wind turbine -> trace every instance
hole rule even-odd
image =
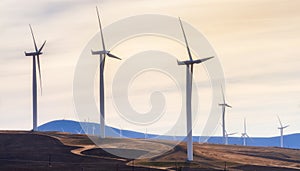
[[[122,138],[122,128],[120,124],[119,129],[119,137]]]
[[[232,108],[232,106],[228,105],[225,100],[224,92],[223,91],[223,87],[221,86],[222,93],[223,103],[222,103],[218,105],[222,107],[222,127],[223,139],[223,143],[226,144],[226,134],[225,119],[225,113],[226,107]]]
[[[31,25],[29,25],[33,41],[35,50],[34,52],[29,52],[28,54],[25,50],[25,56],[32,56],[33,58],[33,69],[32,86],[33,104],[33,131],[37,131],[37,87],[36,70],[36,65],[38,65],[38,69],[39,75],[40,85],[41,93],[42,95],[42,82],[41,78],[40,61],[40,55],[43,55],[42,50],[46,42],[45,40],[44,42],[40,48],[38,49],[36,42]]]
[[[89,128],[88,119],[87,121],[85,118],[84,123],[85,128],[84,132],[87,136],[89,133]]]
[[[247,135],[246,126],[246,120],[244,117],[244,132],[243,132],[241,137],[243,138],[243,146],[246,146],[246,138],[250,138],[248,134]]]
[[[101,38],[103,50],[95,51],[91,50],[92,55],[99,55],[100,57],[100,72],[99,77],[100,75],[99,82],[99,93],[100,99],[99,97],[100,105],[100,137],[105,138],[105,117],[104,94],[104,70],[106,55],[109,57],[114,58],[121,60],[120,58],[110,53],[110,51],[107,51],[105,47],[105,45],[102,28],[101,22],[98,9],[96,6],[96,8],[98,19],[99,25]]]
[[[82,127],[80,131],[76,130],[77,134],[82,134],[83,128],[82,130]]]
[[[148,138],[147,131],[147,127],[146,130],[144,134],[144,139],[147,139]]]
[[[94,137],[95,133],[95,125],[93,125],[92,128],[92,134]]]
[[[178,63],[178,65],[186,65],[186,104],[187,124],[187,160],[189,161],[193,161],[193,149],[192,130],[192,122],[191,103],[192,87],[193,69],[193,65],[202,63],[214,57],[210,57],[202,59],[194,60],[192,59],[192,55],[190,50],[185,32],[180,18],[179,19],[180,25],[182,30],[185,41],[186,46],[189,57],[189,60],[185,61],[177,61]]]
[[[283,126],[281,121],[278,115],[277,116],[278,120],[280,124],[280,127],[277,128],[280,130],[280,147],[284,148],[282,147],[284,147],[283,140],[283,130],[288,127],[289,127],[289,125]]]

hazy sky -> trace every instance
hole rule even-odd
[[[90,39],[97,33],[98,29],[95,10],[95,6],[98,5],[101,13],[103,25],[106,26],[126,17],[143,14],[162,14],[181,18],[202,32],[214,47],[222,64],[226,81],[226,98],[233,108],[228,110],[227,117],[227,132],[242,132],[243,117],[247,117],[248,135],[253,136],[274,136],[279,135],[277,113],[281,118],[282,122],[291,126],[285,130],[285,133],[293,133],[300,132],[300,77],[300,52],[299,48],[300,42],[300,1],[292,0],[251,0],[246,1],[230,0],[218,0],[208,1],[190,0],[184,1],[180,0],[129,0],[125,1],[117,0],[108,1],[86,0],[45,0],[41,1],[33,0],[22,1],[12,0],[2,0],[0,4],[0,104],[0,129],[31,129],[31,120],[32,116],[31,107],[31,68],[32,58],[24,56],[24,51],[34,50],[29,30],[28,23],[32,24],[39,45],[46,39],[45,53],[41,58],[41,63],[44,89],[43,96],[39,97],[39,108],[38,123],[42,124],[55,119],[77,119],[74,109],[72,91],[74,72],[76,64],[81,52]],[[130,55],[135,54],[133,45],[143,46],[137,42],[143,40],[137,40],[115,50],[122,56],[128,56],[124,49],[131,49]],[[108,116],[108,124],[120,127],[120,123],[116,122],[113,107],[107,107],[112,116]],[[111,82],[114,69],[107,68],[107,87]],[[142,100],[133,100],[132,103],[138,102],[148,104],[147,99],[143,98],[143,94],[138,94]],[[195,135],[199,134],[202,127],[200,123],[196,127]],[[134,105],[140,110],[147,110],[147,106],[139,105]],[[220,135],[222,129],[218,128],[215,134]],[[148,132],[156,132],[155,128],[149,128]],[[137,84],[137,89],[143,88],[143,84]],[[141,49],[151,46],[150,43],[145,45]],[[126,127],[126,123],[122,123],[122,127]],[[109,100],[107,106],[112,106]]]

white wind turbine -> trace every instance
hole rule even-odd
[[[36,70],[36,64],[38,65],[38,69],[39,75],[40,85],[41,93],[42,95],[42,82],[41,78],[40,61],[39,56],[43,54],[42,51],[43,48],[46,42],[45,40],[44,42],[40,48],[38,49],[34,35],[32,29],[31,25],[29,25],[31,33],[33,40],[35,51],[33,52],[28,52],[30,53],[25,52],[25,56],[32,56],[33,58],[33,75],[32,82],[32,86],[33,104],[32,102],[33,108],[33,131],[37,131],[37,87]]]
[[[223,143],[226,144],[226,134],[225,119],[225,113],[226,107],[232,108],[232,106],[231,106],[226,103],[224,93],[223,88],[221,85],[222,95],[223,102],[220,104],[218,105],[222,107],[222,127],[223,139]]]
[[[283,138],[284,134],[283,136],[283,130],[288,127],[289,127],[289,125],[283,126],[281,121],[278,115],[277,116],[278,120],[280,124],[280,127],[277,128],[280,130],[280,147],[284,148],[282,147],[284,147]]]
[[[244,132],[242,134],[243,142],[243,146],[246,146],[247,144],[246,140],[248,139],[246,138],[250,138],[248,134],[247,135],[247,130],[246,125],[247,127],[246,122],[246,118],[244,118]]]
[[[99,25],[101,38],[103,50],[95,51],[91,50],[92,55],[99,55],[100,57],[100,69],[99,87],[99,93],[100,99],[99,97],[100,105],[100,137],[105,138],[105,106],[104,99],[105,101],[104,90],[104,70],[106,55],[109,57],[114,58],[121,60],[120,58],[110,53],[110,51],[107,51],[105,47],[105,45],[102,28],[101,22],[98,9],[96,6],[96,8],[98,19]]]
[[[95,125],[93,125],[92,128],[92,134],[94,137],[95,133]]]
[[[80,131],[76,130],[77,134],[82,134],[83,130],[82,127]]]
[[[241,137],[243,138],[243,146],[244,146],[248,145],[246,143],[246,139],[249,138],[250,138],[248,134],[247,135],[246,124],[246,120],[244,117],[244,132],[243,132]]]
[[[191,109],[192,87],[193,69],[193,65],[202,63],[214,57],[210,57],[202,59],[194,60],[192,59],[192,55],[190,50],[185,32],[180,18],[179,17],[180,24],[183,34],[185,41],[186,46],[189,57],[189,60],[185,61],[178,61],[178,65],[185,65],[186,67],[186,104],[187,124],[187,160],[189,161],[193,161],[193,149],[192,130],[192,116]]]
[[[173,139],[173,141],[176,141],[177,139],[177,134],[176,130],[174,130]]]
[[[120,124],[119,127],[119,137],[122,138],[122,128]]]

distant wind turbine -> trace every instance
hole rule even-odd
[[[210,57],[202,59],[194,60],[192,59],[192,55],[190,50],[185,32],[180,18],[179,19],[180,25],[182,30],[185,41],[186,46],[189,57],[189,60],[185,61],[178,61],[178,65],[186,65],[186,102],[187,122],[187,160],[189,161],[193,161],[193,149],[192,130],[192,116],[191,109],[192,87],[193,69],[193,65],[196,64],[202,63],[214,57]]]
[[[84,132],[87,136],[89,133],[89,127],[88,122],[85,118],[84,123],[85,128]]]
[[[105,47],[105,45],[102,28],[101,22],[98,9],[96,6],[96,8],[98,19],[99,24],[100,32],[102,43],[103,50],[95,51],[91,50],[92,55],[99,55],[100,57],[100,72],[99,77],[100,75],[99,82],[99,93],[100,99],[99,97],[100,105],[100,137],[105,138],[105,115],[104,90],[104,70],[106,55],[112,58],[115,58],[120,60],[122,59],[110,53],[110,51],[107,51]]]
[[[92,130],[92,135],[95,135],[95,125],[93,125]]]
[[[76,130],[77,134],[82,134],[83,128],[82,130],[82,127],[80,131]]]
[[[119,129],[119,137],[122,138],[122,128],[120,124]]]
[[[226,144],[226,134],[225,119],[225,113],[226,107],[232,108],[232,106],[231,106],[226,103],[224,93],[223,88],[221,85],[222,94],[223,102],[220,104],[218,105],[222,107],[222,127],[223,139],[223,143]]]
[[[177,139],[176,129],[175,131],[174,129],[173,140],[174,141],[178,140]]]
[[[280,127],[277,128],[280,130],[280,147],[284,148],[282,147],[284,147],[283,138],[284,134],[283,136],[283,130],[288,127],[289,127],[289,125],[283,126],[281,121],[278,115],[277,116],[278,120],[280,124]]]
[[[246,139],[249,138],[250,138],[248,134],[247,135],[246,124],[246,120],[244,117],[244,132],[243,132],[241,137],[243,138],[243,146],[244,146],[248,145],[246,143]]]
[[[147,127],[144,135],[144,139],[147,139],[148,138],[147,131]]]
[[[42,50],[46,42],[45,40],[44,42],[40,48],[38,49],[36,42],[31,25],[29,25],[31,33],[33,40],[35,51],[33,52],[28,52],[30,53],[25,52],[25,56],[32,56],[33,58],[33,71],[32,86],[33,104],[33,131],[37,131],[37,87],[36,70],[36,64],[38,65],[38,69],[39,75],[40,85],[41,93],[42,95],[42,82],[41,78],[40,61],[40,55],[43,55]]]

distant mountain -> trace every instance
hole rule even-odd
[[[247,139],[247,145],[252,146],[266,146],[279,147],[280,145],[280,138],[279,136],[277,137],[254,137],[250,139]],[[293,134],[287,135],[284,136],[284,145],[287,149],[288,148],[300,149],[300,135],[298,132],[297,134]],[[228,139],[229,144],[243,145],[243,141],[241,138],[237,137],[232,137]],[[207,141],[210,143],[221,144],[222,140],[222,137],[212,137]]]
[[[38,127],[39,132],[40,131],[53,131],[66,132],[76,134],[80,134],[99,135],[100,133],[100,124],[88,122],[80,122],[69,120],[55,120],[57,121],[52,121],[44,124]],[[122,130],[107,126],[105,128],[105,132],[106,136],[111,137],[121,137],[140,138],[144,138],[146,134],[142,133],[133,131],[126,130]],[[155,136],[150,134],[151,138]]]
[[[87,122],[80,122],[69,120],[55,120],[57,121],[52,121],[42,125],[38,127],[38,131],[53,131],[66,132],[76,134],[83,134],[98,135],[100,134],[99,130],[100,124]],[[106,126],[106,136],[113,137],[117,137],[140,138],[146,138],[144,133],[127,130],[122,130],[112,127]],[[257,138],[253,137],[251,139],[247,139],[247,145],[252,146],[269,146],[280,147],[280,136],[276,137],[261,137]],[[300,133],[296,134],[284,135],[284,143],[285,147],[289,148],[300,149]],[[146,134],[147,138],[154,138],[168,140],[184,140],[185,137],[181,136],[173,137],[175,136],[160,136],[153,134]],[[234,144],[238,145],[242,145],[243,141],[240,137],[228,137],[228,143],[234,145]],[[207,142],[217,144],[222,144],[222,137],[214,136],[209,138]],[[202,139],[206,137],[193,136],[194,142],[198,142],[199,138]]]

